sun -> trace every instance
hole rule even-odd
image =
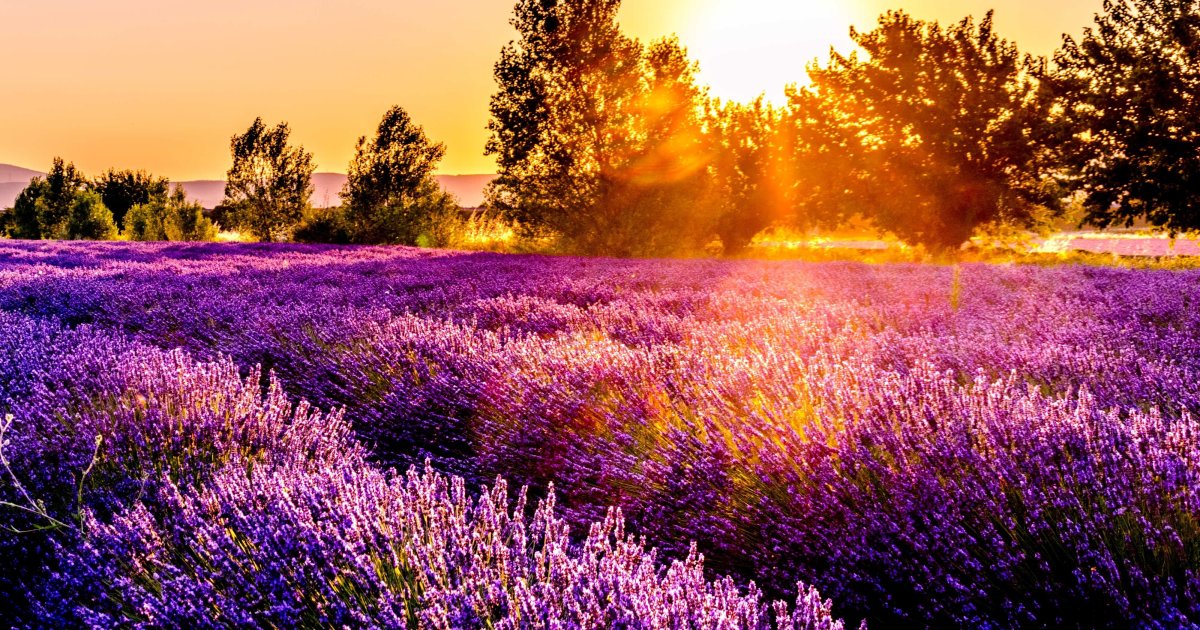
[[[680,34],[692,57],[699,61],[701,68],[700,80],[712,87],[713,96],[746,102],[763,93],[773,102],[782,103],[785,85],[806,82],[805,66],[815,59],[826,59],[831,46],[846,51],[851,45],[848,33],[852,20],[844,2],[805,0],[700,0],[688,9],[693,19]]]

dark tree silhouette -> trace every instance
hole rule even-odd
[[[111,212],[118,227],[123,227],[126,213],[135,205],[147,204],[154,200],[164,200],[169,196],[170,188],[169,181],[165,178],[153,176],[144,171],[120,170],[111,169],[92,180],[90,187],[99,194],[104,204]]]
[[[616,21],[620,0],[519,0],[512,22],[520,38],[504,48],[494,70],[499,89],[492,99],[487,153],[498,157],[499,175],[489,190],[488,203],[517,220],[531,232],[553,232],[563,237],[576,252],[626,255],[652,253],[686,240],[680,193],[694,189],[704,170],[698,118],[701,93],[694,85],[695,68],[677,42],[669,39],[647,48],[621,32]],[[658,238],[673,231],[672,238]]]
[[[1035,97],[1038,89],[1033,76],[1040,61],[1021,56],[1015,45],[996,36],[990,12],[978,26],[970,17],[949,27],[914,19],[902,12],[890,12],[881,17],[877,29],[866,33],[852,30],[852,37],[866,54],[833,55],[827,67],[810,66],[809,103],[831,110],[825,116],[849,127],[854,141],[848,147],[845,182],[855,195],[855,205],[879,225],[906,240],[942,250],[962,245],[978,226],[994,222],[1028,225],[1043,208],[1058,209],[1061,194],[1050,177],[1051,160],[1044,141],[1048,136],[1049,104]]]
[[[1129,225],[1140,218],[1173,231],[1200,230],[1200,4],[1194,0],[1107,0],[1095,20],[1095,27],[1086,29],[1081,40],[1065,37],[1048,82],[1064,113],[1064,154],[1084,195],[1085,221],[1098,226]]]

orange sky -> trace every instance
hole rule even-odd
[[[432,137],[449,145],[443,173],[491,173],[494,164],[482,155],[489,97],[494,89],[490,70],[501,46],[513,36],[507,23],[513,0],[202,0],[2,0],[0,8],[0,162],[44,170],[56,154],[74,161],[89,174],[111,166],[147,169],[179,180],[223,177],[229,161],[228,140],[260,115],[268,122],[289,121],[295,140],[314,153],[320,171],[344,171],[358,136],[369,133],[392,104],[405,106]],[[1039,55],[1052,52],[1062,32],[1078,33],[1101,4],[1101,0],[996,0],[992,3],[954,0],[625,0],[621,21],[628,32],[645,39],[678,32],[718,95],[743,99],[760,92],[780,95],[785,84],[803,79],[803,64],[834,46],[845,47],[848,24],[869,27],[880,12],[900,5],[916,16],[947,21],[996,7],[999,32]]]

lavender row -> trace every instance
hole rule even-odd
[[[620,513],[611,512],[579,543],[556,512],[553,493],[528,511],[525,492],[510,498],[503,480],[474,500],[461,478],[448,478],[429,469],[402,477],[371,466],[340,413],[320,414],[304,403],[291,405],[273,380],[263,393],[258,373],[243,379],[230,361],[197,362],[179,351],[165,351],[114,337],[87,325],[71,330],[19,316],[0,314],[0,392],[4,396],[2,522],[7,532],[0,540],[10,562],[0,585],[8,603],[6,618],[14,625],[111,627],[350,626],[363,627],[646,627],[841,629],[828,602],[804,585],[794,606],[767,602],[757,589],[743,589],[728,578],[709,581],[699,555],[664,565],[644,543],[624,533]]]
[[[795,597],[797,581],[815,585],[848,616],[894,623],[991,626],[1144,623],[1185,624],[1199,618],[1196,420],[1200,283],[1196,274],[1082,268],[881,266],[556,259],[363,248],[103,245],[0,246],[0,308],[72,326],[86,324],[124,342],[186,351],[190,357],[227,363],[269,391],[271,370],[288,399],[341,410],[375,462],[403,467],[428,461],[476,486],[499,475],[542,496],[558,488],[557,514],[579,531],[620,508],[634,531],[683,562],[694,540],[717,573],[755,580],[773,597]]]

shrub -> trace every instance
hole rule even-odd
[[[171,196],[152,199],[149,203],[134,205],[126,215],[124,235],[126,239],[137,241],[213,241],[216,237],[216,226],[204,213],[199,204],[187,202],[183,187],[177,187]]]
[[[354,241],[352,230],[346,219],[344,209],[340,207],[335,208],[313,209],[308,213],[294,234],[294,239],[298,242],[304,243],[349,244]]]

